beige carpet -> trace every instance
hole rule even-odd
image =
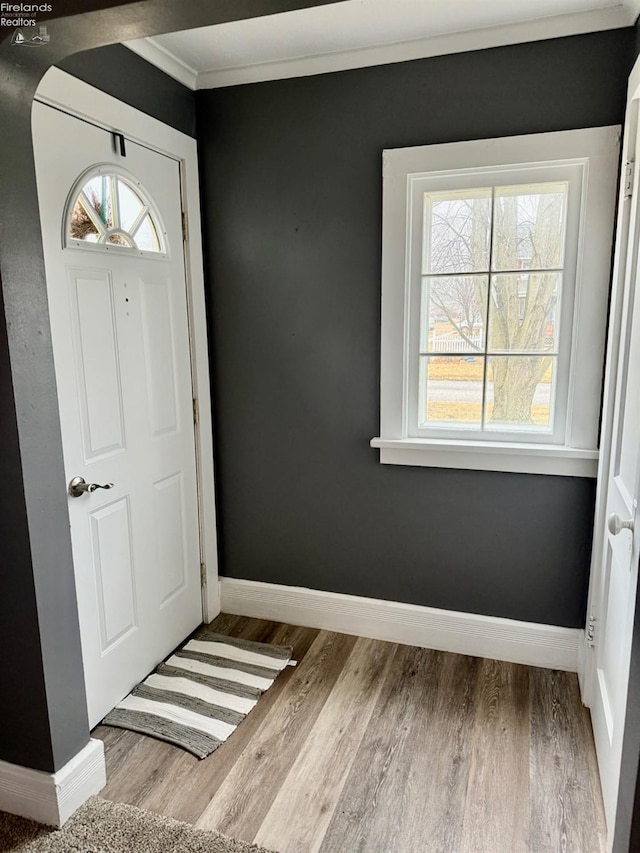
[[[0,851],[15,853],[269,853],[265,848],[228,838],[220,834],[197,829],[191,825],[160,816],[128,805],[116,804],[93,796],[60,830],[44,827],[31,821],[0,812]]]

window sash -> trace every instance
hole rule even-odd
[[[531,163],[445,172],[409,174],[407,178],[407,253],[405,291],[405,318],[403,402],[403,435],[412,438],[446,438],[493,442],[498,441],[564,444],[567,432],[568,405],[571,370],[577,260],[579,256],[581,208],[586,183],[584,161],[564,160],[542,163]],[[551,404],[553,412],[553,427],[546,429],[514,425],[507,428],[493,427],[482,429],[476,427],[431,425],[422,428],[419,424],[420,396],[420,335],[424,236],[427,225],[424,209],[425,194],[440,191],[460,191],[485,187],[496,188],[513,185],[554,183],[566,182],[568,186],[562,289],[558,303],[560,337],[557,346],[556,373]],[[492,275],[504,275],[505,271],[485,271],[491,281]]]

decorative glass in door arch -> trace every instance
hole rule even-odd
[[[64,235],[66,247],[124,251],[132,251],[137,254],[165,255],[167,251],[166,235],[159,213],[140,183],[133,176],[114,171],[112,166],[99,166],[87,171],[79,178],[70,194],[65,215]]]

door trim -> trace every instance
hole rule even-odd
[[[220,613],[212,424],[202,248],[197,149],[196,140],[58,69],[53,67],[44,75],[36,93],[36,100],[111,131],[127,128],[126,138],[178,161],[180,169],[182,204],[185,215],[185,268],[193,395],[198,401],[198,415],[195,426],[195,437],[201,560],[206,568],[202,590],[203,620],[208,623]]]

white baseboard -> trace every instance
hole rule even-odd
[[[61,827],[66,821],[90,796],[99,792],[106,785],[106,770],[103,741],[91,738],[89,744],[58,771],[52,774],[0,761],[0,810],[25,817],[47,825]]]
[[[479,615],[315,590],[224,577],[220,579],[222,612],[278,621],[376,639],[457,653],[574,672],[578,670],[578,650],[583,631],[581,630]]]

